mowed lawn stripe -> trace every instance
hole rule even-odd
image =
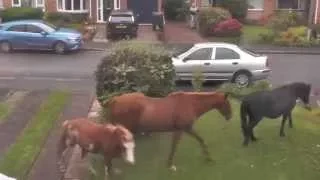
[[[62,173],[58,170],[56,162],[58,158],[57,153],[57,144],[60,138],[61,132],[61,123],[65,120],[74,118],[79,117],[86,117],[88,113],[90,106],[92,102],[92,97],[91,93],[74,93],[73,91],[71,98],[69,102],[66,106],[61,116],[51,131],[50,134],[46,140],[46,142],[43,147],[32,169],[29,174],[28,179],[31,180],[44,180],[43,176],[47,180],[56,180],[61,179]]]
[[[38,111],[33,118],[28,124],[23,131],[16,141],[7,151],[2,158],[0,162],[0,172],[18,179],[24,179],[28,173],[41,149],[51,129],[55,123],[58,119],[70,97],[70,94],[66,92],[56,91],[50,93],[47,99],[41,105]]]
[[[38,110],[44,98],[45,99],[48,95],[48,91],[33,91],[31,92],[30,92],[22,99],[20,103],[15,106],[8,116],[6,116],[2,123],[0,125],[0,157],[4,156],[3,155],[7,150],[11,144],[13,144],[21,132],[32,118],[37,110]]]

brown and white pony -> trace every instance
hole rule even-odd
[[[59,160],[58,162],[60,170],[65,170],[65,155],[68,149],[69,148],[78,145],[81,147],[82,153],[81,157],[84,158],[88,152],[93,153],[98,153],[103,154],[104,158],[105,164],[106,175],[112,173],[112,159],[118,157],[123,157],[125,161],[131,164],[135,164],[135,153],[134,155],[135,143],[134,138],[131,132],[127,129],[121,125],[103,124],[97,123],[92,120],[85,118],[79,118],[77,119],[67,120],[63,122],[62,126],[63,130],[58,146],[58,154]]]

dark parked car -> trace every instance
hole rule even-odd
[[[130,38],[137,37],[138,25],[138,24],[135,17],[133,12],[130,10],[113,10],[111,12],[107,22],[107,37],[108,39],[112,39],[120,36],[123,37]]]

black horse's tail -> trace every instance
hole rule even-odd
[[[241,122],[241,126],[242,130],[244,136],[246,136],[247,126],[248,126],[247,117],[249,114],[249,107],[246,101],[242,101],[240,109]]]

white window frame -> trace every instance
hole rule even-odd
[[[261,0],[263,5],[263,7],[261,8],[248,8],[249,11],[263,11],[264,9],[264,1],[266,0]],[[247,2],[250,4],[249,2],[250,0]],[[279,0],[275,0],[277,1]]]
[[[62,9],[59,8],[59,0],[56,0],[57,10],[59,12],[75,13],[85,13],[89,12],[88,7],[86,7],[86,10],[83,6],[83,1],[87,1],[85,0],[80,0],[80,10],[74,10],[74,0],[71,0],[71,10],[67,10],[65,9],[66,3],[65,4],[66,0],[62,0]],[[87,4],[86,4],[87,6],[89,5]]]
[[[12,0],[12,7],[21,7],[21,0],[18,0],[18,4],[15,4],[14,1],[16,0]]]
[[[120,3],[121,5],[121,0],[114,0],[114,8],[115,10],[119,10],[121,8]]]
[[[301,5],[301,1],[303,0],[298,0],[298,9],[284,8],[279,8],[279,0],[276,0],[276,9],[281,10],[303,10],[305,9],[301,9],[299,6]]]
[[[0,0],[1,4],[0,2],[0,9],[3,9],[4,7],[4,0]]]
[[[39,4],[38,3],[39,0],[35,0],[35,6],[38,7],[44,8],[45,4],[45,0],[42,0],[42,2],[43,3]]]

